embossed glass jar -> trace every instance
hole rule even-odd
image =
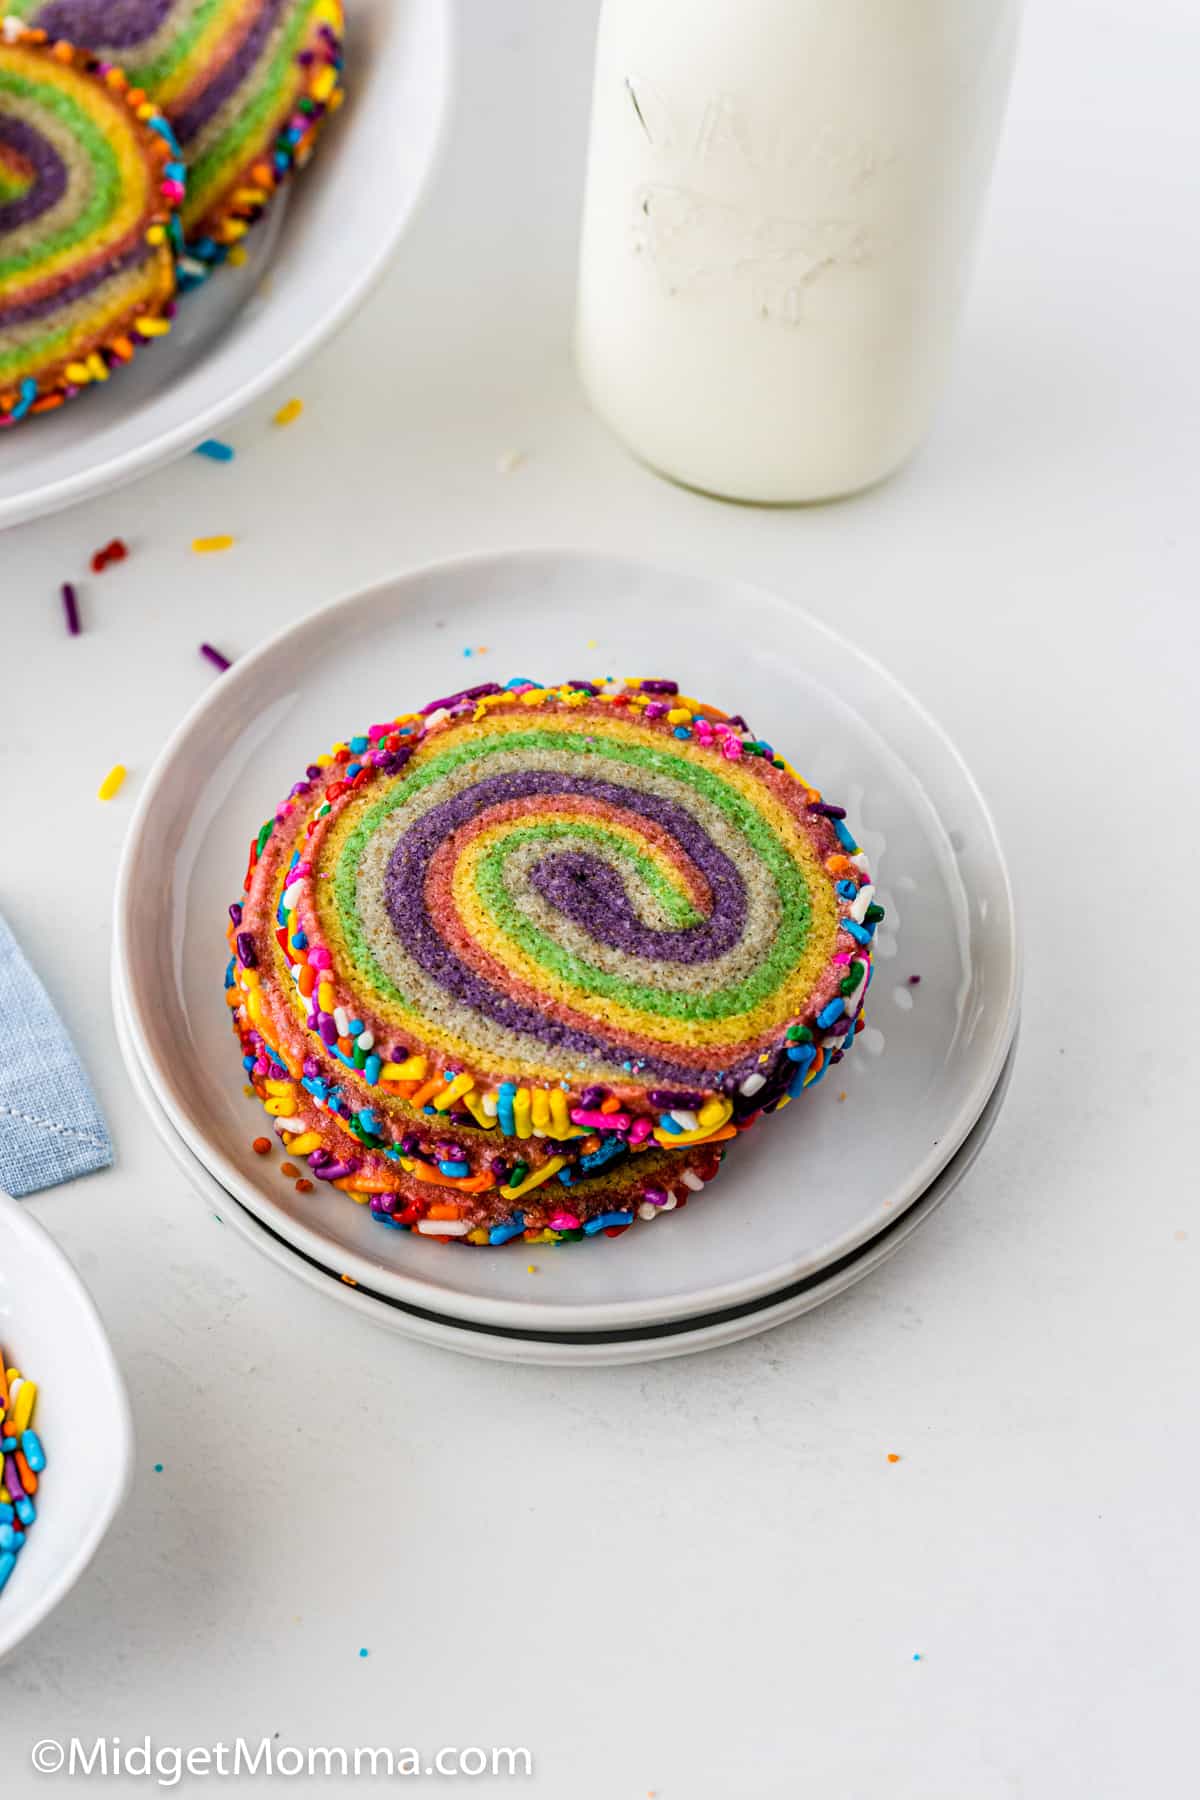
[[[581,254],[576,356],[592,405],[639,457],[680,482],[731,498],[776,503],[820,500],[863,488],[894,470],[918,445],[942,383],[1006,102],[1022,0],[605,0],[600,26]]]

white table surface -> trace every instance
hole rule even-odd
[[[131,1386],[140,1446],[135,1492],[89,1577],[0,1676],[0,1790],[13,1796],[55,1788],[27,1772],[34,1739],[105,1734],[191,1747],[279,1733],[278,1743],[529,1746],[535,1778],[476,1785],[572,1800],[846,1800],[1059,1800],[1195,1793],[1196,1433],[1195,966],[1197,679],[1195,74],[1200,28],[1182,0],[1062,0],[1032,10],[962,354],[934,438],[910,470],[862,500],[810,512],[737,510],[672,488],[633,463],[584,409],[569,366],[569,326],[594,5],[548,0],[465,0],[458,119],[435,189],[384,288],[352,326],[289,385],[307,411],[286,433],[268,423],[284,392],[235,421],[232,469],[191,458],[129,490],[0,539],[4,673],[0,719],[0,903],[72,1025],[110,1116],[119,1155],[113,1171],[32,1201],[92,1284]],[[211,678],[199,640],[239,653],[318,602],[416,562],[465,549],[545,543],[613,547],[753,577],[846,627],[894,668],[956,736],[996,808],[1023,898],[1029,967],[1020,1058],[1006,1113],[966,1186],[882,1273],[813,1316],[721,1353],[643,1368],[573,1374],[475,1363],[380,1335],[262,1261],[197,1202],[140,1115],[117,1056],[106,991],[112,876],[131,804],[165,733]],[[65,638],[57,585],[79,576],[86,635]],[[116,533],[131,543],[129,562],[92,579],[87,554]],[[193,558],[190,539],[224,531],[239,541],[227,558]],[[97,804],[97,781],[119,759],[131,777],[116,803]]]

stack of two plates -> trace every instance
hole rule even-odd
[[[959,756],[913,698],[870,659],[796,608],[750,587],[593,556],[548,552],[465,559],[415,572],[330,606],[275,639],[224,676],[173,736],[143,793],[121,866],[114,954],[114,1007],[128,1070],[162,1138],[222,1220],[309,1284],[396,1332],[478,1355],[524,1362],[610,1363],[667,1357],[749,1336],[812,1308],[878,1267],[957,1186],[986,1142],[1004,1099],[1017,1024],[1020,966],[1010,882],[991,818]],[[741,711],[815,782],[847,805],[885,906],[867,1025],[852,1055],[814,1092],[734,1146],[718,1183],[687,1207],[609,1241],[472,1250],[383,1229],[339,1192],[301,1194],[250,1146],[264,1124],[257,1102],[246,1099],[221,987],[226,906],[236,897],[248,839],[314,752],[369,719],[387,717],[468,680],[522,674],[545,680],[636,672],[675,676],[684,688]],[[463,649],[487,644],[487,664],[463,663]]]

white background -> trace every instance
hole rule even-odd
[[[573,270],[595,6],[556,0],[466,0],[454,135],[432,194],[385,287],[343,337],[290,383],[307,412],[287,433],[268,423],[284,392],[234,423],[231,469],[191,458],[132,489],[1,540],[0,903],[77,1034],[115,1131],[117,1168],[32,1201],[92,1284],[131,1385],[141,1449],[134,1495],[87,1580],[0,1676],[0,1788],[52,1792],[25,1769],[35,1737],[103,1732],[197,1745],[279,1731],[281,1743],[527,1744],[551,1800],[663,1800],[1184,1796],[1196,1793],[1196,1145],[1197,389],[1196,22],[1183,1],[1063,0],[1033,7],[957,373],[931,443],[910,470],[868,497],[818,511],[742,511],[674,489],[632,463],[584,410],[568,360]],[[1007,1109],[977,1169],[943,1212],[878,1276],[813,1316],[722,1353],[644,1368],[568,1374],[463,1361],[377,1334],[259,1259],[195,1200],[140,1116],[118,1061],[106,995],[111,883],[130,803],[169,727],[212,677],[195,650],[203,637],[236,654],[331,595],[447,552],[539,542],[607,547],[745,576],[779,589],[876,650],[956,736],[997,811],[1023,899],[1029,972],[1020,1058]],[[80,583],[86,636],[65,638],[56,591],[115,533],[133,548],[126,565]],[[125,794],[104,808],[94,790],[115,760],[132,770]],[[239,540],[227,558],[194,559],[190,539],[225,531]]]

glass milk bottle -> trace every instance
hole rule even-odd
[[[894,470],[920,442],[942,383],[997,141],[1015,52],[1021,0],[605,0],[600,24],[581,252],[577,352],[580,374],[595,409],[641,459],[680,482],[729,498],[776,503],[821,500],[865,487]]]

